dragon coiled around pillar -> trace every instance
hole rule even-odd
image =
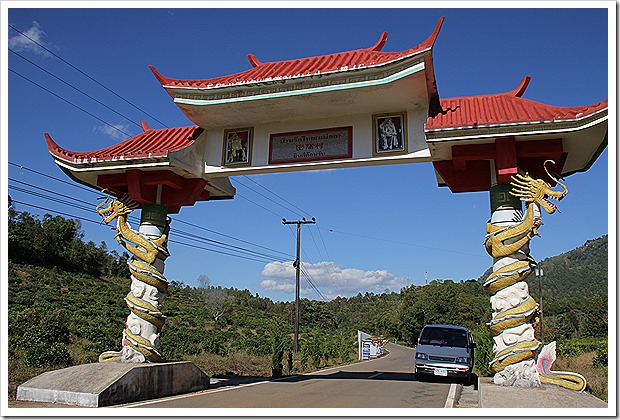
[[[169,218],[161,236],[153,238],[132,229],[127,220],[129,214],[140,206],[125,195],[119,199],[113,199],[109,196],[97,206],[96,210],[106,224],[117,218],[115,239],[132,254],[132,258],[127,262],[131,275],[131,290],[124,299],[131,312],[127,319],[123,335],[121,351],[109,351],[102,353],[99,357],[99,361],[153,362],[161,360],[161,354],[159,348],[159,338],[160,332],[165,322],[165,317],[161,311],[161,304],[168,287],[168,282],[163,274],[163,262],[169,255],[167,244],[170,222]]]
[[[551,365],[555,359],[555,341],[540,349],[541,343],[535,339],[533,323],[538,321],[539,304],[529,295],[528,284],[524,281],[532,272],[536,265],[535,261],[529,254],[529,241],[535,236],[539,236],[538,229],[542,224],[541,208],[551,215],[560,208],[550,199],[560,200],[567,195],[568,189],[548,172],[547,163],[556,163],[548,159],[543,165],[547,175],[561,187],[562,191],[554,191],[548,183],[541,179],[532,178],[528,173],[518,174],[512,178],[510,194],[524,202],[526,207],[525,215],[520,210],[499,208],[505,213],[488,222],[486,228],[487,234],[484,244],[487,251],[494,259],[493,271],[484,284],[484,289],[490,294],[493,313],[491,321],[487,324],[494,340],[494,358],[490,363],[490,367],[495,373],[494,382],[498,384],[517,386],[539,386],[540,382],[550,383],[578,391],[585,389],[585,378],[578,374],[567,372],[551,372]]]

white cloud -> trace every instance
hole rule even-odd
[[[267,279],[260,282],[260,287],[265,290],[278,291],[293,292],[296,286],[292,283],[284,283],[275,281],[273,280]]]
[[[116,123],[118,124],[106,125],[100,125],[95,127],[93,131],[104,134],[116,140],[126,140],[129,136],[124,133],[129,133],[129,125],[125,123]]]
[[[53,55],[44,48],[50,49],[50,47],[43,39],[46,35],[41,26],[38,22],[34,21],[31,27],[25,31],[21,31],[24,35],[17,32],[13,32],[13,35],[8,38],[8,44],[9,48],[16,52],[31,52],[43,56],[50,57]]]
[[[325,298],[330,299],[340,296],[351,296],[365,292],[381,293],[388,289],[392,291],[398,291],[403,287],[408,286],[408,278],[396,276],[387,270],[374,270],[366,271],[354,268],[341,268],[334,262],[320,262],[315,264],[302,263],[303,269],[322,293]],[[295,280],[295,269],[292,262],[271,262],[266,265],[261,273],[264,279],[259,285],[263,290],[276,291],[294,292]],[[316,294],[308,284],[306,277],[301,275],[302,297],[317,298]]]

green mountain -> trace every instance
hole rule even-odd
[[[566,299],[573,302],[585,300],[597,295],[607,295],[608,289],[608,234],[593,240],[589,240],[583,245],[571,251],[543,260],[541,264],[545,276],[541,278],[543,293],[543,297],[548,296],[559,299]],[[538,280],[530,276],[530,285],[534,290],[538,290],[537,284]]]
[[[584,245],[559,255],[545,259],[540,263],[543,270],[543,275],[539,280],[533,272],[526,280],[530,287],[530,294],[539,300],[541,286],[543,297],[543,303],[547,312],[551,315],[559,314],[573,309],[582,307],[584,302],[596,296],[607,296],[608,292],[608,234],[598,238],[586,241]],[[482,284],[493,271],[490,267],[478,280]]]

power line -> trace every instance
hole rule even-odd
[[[176,240],[172,239],[168,241],[168,242],[191,247],[207,251],[226,255],[243,259],[264,263],[267,260],[263,259],[255,258],[243,255],[235,254],[224,251],[217,250],[183,242]],[[102,222],[89,219],[64,212],[28,203],[18,200],[13,200],[13,203],[19,204],[30,207],[54,213],[58,215],[65,216],[73,219],[77,219],[83,221],[96,224],[100,226]]]
[[[131,134],[127,133],[126,132],[111,124],[98,117],[81,107],[64,98],[44,87],[30,79],[15,71],[9,68],[9,72],[13,73],[56,97],[78,109],[99,121],[107,125],[123,134],[128,135],[126,136],[131,137]]]
[[[134,108],[136,109],[158,122],[164,127],[169,128],[167,125],[160,121],[155,117],[151,115],[139,107],[135,105],[109,88],[98,81],[66,60],[31,38],[10,24],[8,26],[26,38],[66,64],[101,87],[103,88]]]
[[[235,178],[235,182],[239,183],[239,184],[248,189],[261,196],[279,206],[287,210],[287,211],[291,211],[291,209],[279,203],[278,203],[271,198],[252,188],[243,183],[239,180]],[[298,213],[295,211],[293,211],[293,213]]]
[[[172,232],[180,236],[190,240],[201,242],[205,242],[216,245],[225,249],[235,250],[235,251],[262,257],[270,261],[277,261],[282,262],[281,258],[271,255],[258,252],[241,247],[228,244],[199,236],[199,235],[194,234],[178,230],[171,229]]]
[[[103,103],[97,99],[73,85],[61,78],[57,76],[35,63],[18,53],[9,48],[9,51],[18,56],[32,65],[38,68],[49,75],[53,77],[77,91],[109,110],[137,126],[141,128],[141,124],[136,122]]]
[[[15,178],[8,177],[8,181],[14,182],[17,183],[28,186],[29,187],[44,191],[50,191],[47,189],[45,189],[32,184],[14,179]],[[70,199],[76,202],[91,206],[93,204],[92,203],[82,200],[66,195],[56,192],[55,191],[54,195]],[[53,199],[57,199],[55,198],[57,197],[45,195]],[[8,188],[11,188],[10,184]],[[18,188],[16,187],[11,187],[14,188]]]
[[[286,256],[287,258],[291,258],[291,255],[265,246],[260,245],[244,240],[225,234],[216,231],[185,221],[176,218],[172,218],[173,221],[179,222],[193,227],[199,229],[215,234],[247,244],[252,246],[270,251]]]
[[[38,209],[55,213],[55,214],[64,216],[79,220],[97,224],[101,226],[101,222],[74,215],[64,212],[28,203],[13,199],[12,202],[18,204]]]
[[[77,205],[69,201],[64,200],[53,197],[46,194],[30,191],[26,189],[19,187],[9,185],[9,190],[12,190],[20,192],[26,193],[33,196],[50,200],[60,204],[64,204],[78,209],[85,210],[93,210],[87,208],[84,206]]]
[[[280,218],[282,215],[279,214],[265,207],[246,197],[237,193],[236,196],[237,196],[248,201],[257,206],[271,213]]]
[[[311,229],[308,229],[308,231],[310,234],[312,240],[319,255],[319,258],[324,261],[326,259],[324,259],[316,241],[313,234]]]
[[[221,248],[253,256],[258,256],[265,259],[266,262],[279,261],[283,260],[279,257],[259,252],[218,241],[210,239],[194,234],[173,228],[171,230],[174,234],[196,242],[200,242],[214,245]],[[72,201],[62,200],[55,196],[30,190],[16,186],[9,185],[10,189],[28,194],[40,198],[46,199],[53,202],[70,206],[79,209],[87,211],[92,211],[91,203],[61,194],[55,193]],[[9,178],[10,181],[20,183],[39,190],[44,190],[34,185]],[[87,204],[86,206],[77,204],[75,202]],[[135,217],[134,221],[139,221]]]
[[[303,263],[302,263],[300,268],[302,273],[310,285],[313,289],[322,299],[326,301],[326,300],[319,288],[318,283],[310,274],[306,268],[305,268]]]
[[[489,258],[485,255],[469,253],[441,248],[424,246],[422,245],[404,242],[398,241],[382,238],[375,237],[359,234],[333,230],[335,229],[320,228],[316,228],[319,229],[326,230],[333,233],[337,233],[365,238],[375,240],[394,243],[404,245],[422,248],[437,251],[446,252],[464,255],[479,257],[484,258]]]
[[[301,271],[308,283],[311,287],[317,294],[322,300],[327,302],[327,300],[323,294],[321,292],[318,287],[318,286],[312,277],[302,265],[301,267]]]
[[[256,181],[249,177],[250,176],[243,175],[243,177],[249,180],[254,183],[258,186],[264,189],[272,194],[281,200],[290,205],[301,212],[297,215],[309,214],[305,211],[299,207],[284,198]]]
[[[47,174],[38,171],[9,161],[8,164],[19,168],[22,170],[26,170],[34,173],[41,176],[69,185],[73,187],[78,188],[91,193],[96,193],[96,189],[89,188],[75,182],[70,182],[66,180]]]
[[[177,244],[190,247],[194,249],[198,249],[202,250],[216,253],[230,256],[240,258],[251,261],[259,262],[265,264],[265,259],[259,259],[241,255],[234,254],[227,252],[209,248],[203,247],[198,245],[181,242],[170,238],[168,242]]]
[[[342,285],[335,274],[335,273],[332,266],[330,265],[329,269],[330,271],[330,275],[333,281],[336,286],[340,291],[343,296],[345,295]],[[325,244],[323,237],[319,228],[318,224],[315,226],[316,228],[324,248],[328,260],[332,262],[331,256],[330,258],[329,252]]]
[[[291,258],[290,254],[267,247],[229,235],[219,232],[176,218],[170,218],[174,221],[180,223],[218,235],[252,246],[276,253],[284,256],[287,258]],[[87,188],[75,183],[70,182],[18,164],[13,162],[9,162],[10,165],[32,172],[36,174],[71,186],[76,187],[93,194],[101,194],[95,189]],[[19,182],[34,188],[47,190],[25,182],[14,180],[15,182]],[[49,196],[45,197],[53,202],[56,197]],[[65,196],[61,194],[57,194],[62,196],[77,200],[73,197]],[[85,201],[78,200],[85,204],[91,204]],[[274,260],[281,260],[281,258],[274,257]],[[135,218],[136,222],[139,219]]]

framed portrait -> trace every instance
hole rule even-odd
[[[224,131],[223,142],[222,166],[236,166],[251,165],[251,158],[253,135],[253,128],[242,128],[240,129],[229,129]]]
[[[395,113],[376,114],[372,116],[373,142],[373,156],[395,154],[402,154],[407,152],[407,123],[406,112],[397,112]]]

